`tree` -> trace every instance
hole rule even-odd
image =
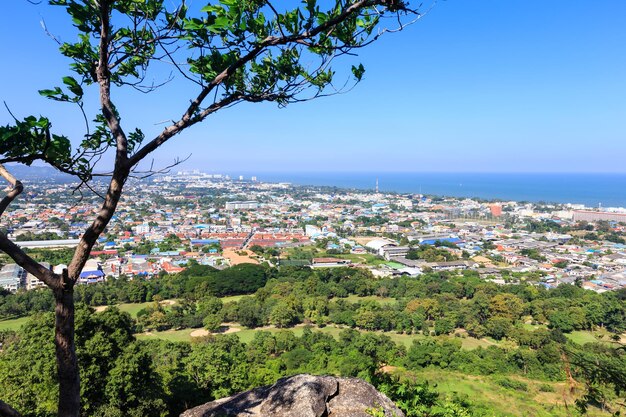
[[[108,187],[97,215],[84,232],[67,269],[58,274],[44,268],[4,235],[0,233],[0,249],[51,289],[56,303],[55,343],[59,385],[58,416],[77,416],[80,411],[80,383],[74,343],[74,310],[73,289],[93,247],[116,211],[125,184],[130,176],[154,173],[138,171],[138,165],[167,141],[222,109],[244,102],[274,102],[281,106],[334,93],[332,61],[372,42],[383,33],[382,23],[387,17],[400,30],[403,26],[402,19],[419,17],[417,10],[411,9],[401,0],[335,0],[328,9],[315,0],[307,0],[302,6],[291,9],[284,7],[275,8],[269,1],[223,0],[219,3],[211,2],[199,10],[193,10],[183,3],[174,9],[162,0],[49,0],[48,5],[64,7],[78,33],[77,41],[60,43],[60,52],[72,61],[71,68],[74,74],[63,78],[63,86],[40,90],[41,95],[55,101],[77,105],[85,119],[86,133],[74,151],[71,139],[55,131],[49,118],[29,116],[0,128],[0,174],[12,187],[0,203],[0,216],[25,188],[5,167],[6,163],[30,164],[39,160],[61,171],[75,176],[83,187],[90,188],[94,176],[107,176]],[[153,138],[147,141],[141,129],[124,126],[114,99],[115,91],[112,86],[151,92],[157,87],[142,83],[156,63],[166,60],[170,62],[180,75],[197,87],[198,94],[190,99],[182,113]],[[87,115],[85,89],[97,88],[100,110],[97,114]],[[111,167],[97,172],[96,161],[111,153],[114,161]],[[360,64],[351,67],[356,83],[362,78],[365,68]]]

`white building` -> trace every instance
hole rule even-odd
[[[257,209],[258,207],[258,202],[254,201],[233,201],[231,202],[226,202],[225,207],[226,210],[244,210]]]
[[[24,287],[25,283],[26,276],[26,272],[23,268],[16,264],[6,264],[0,271],[0,287],[11,292],[15,292],[20,288]]]

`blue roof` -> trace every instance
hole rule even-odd
[[[457,238],[443,238],[439,239],[428,239],[421,242],[420,243],[420,244],[425,245],[435,245],[436,242],[444,242],[453,243],[455,244],[461,242],[461,239]]]
[[[192,245],[202,245],[219,244],[219,240],[215,239],[192,239],[191,242]]]
[[[102,277],[105,275],[103,271],[99,270],[95,270],[91,271],[85,271],[81,272],[80,277],[80,278],[84,278],[97,276],[98,277]]]

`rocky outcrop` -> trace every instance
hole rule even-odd
[[[405,417],[401,410],[388,398],[366,382],[355,378],[341,378],[329,376],[296,375],[278,380],[274,385],[261,387],[202,405],[184,412],[180,417],[370,417],[384,412],[385,417]]]

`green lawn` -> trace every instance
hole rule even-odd
[[[546,329],[547,327],[547,326],[543,324],[539,324],[535,325],[528,323],[524,323],[522,326],[525,330],[532,331],[539,329]]]
[[[615,343],[611,341],[611,333],[610,333],[603,329],[597,329],[599,330],[587,331],[574,331],[564,335],[569,339],[575,343],[582,345],[588,343]]]
[[[120,311],[126,312],[130,314],[132,318],[136,318],[139,311],[151,305],[154,305],[154,302],[145,302],[143,303],[124,303],[117,305]]]
[[[289,248],[284,251],[288,257],[295,256],[297,253],[308,252],[314,257],[331,257],[351,260],[355,264],[378,265],[387,263],[387,261],[380,257],[369,253],[359,254],[329,254],[324,250],[322,250],[312,245],[296,248]]]
[[[136,334],[135,337],[139,340],[160,339],[175,342],[189,342],[192,338],[190,335],[193,331],[198,329],[184,329],[182,330],[170,330],[158,332],[152,332]]]
[[[282,329],[272,327],[261,329],[243,329],[234,333],[242,342],[247,343],[253,340],[255,334],[261,331],[265,331],[273,333],[284,331],[292,331],[296,337],[302,336],[305,326],[301,325],[292,328]],[[427,336],[420,334],[414,334],[410,335],[393,332],[369,331],[361,331],[364,333],[370,333],[388,336],[394,343],[403,345],[409,349],[415,340],[424,340]],[[141,339],[154,338],[161,338],[166,340],[189,341],[193,338],[190,335],[192,328],[178,331],[151,332],[150,335],[142,334],[136,336]],[[462,349],[467,350],[471,350],[480,347],[488,347],[497,343],[486,339],[478,339],[467,337],[465,338],[460,338]],[[316,327],[312,327],[313,331],[325,333],[330,335],[337,339],[339,335],[345,328],[334,325],[330,325],[320,328]],[[454,338],[454,336],[441,336],[436,338],[440,340],[447,337]]]
[[[347,301],[351,303],[363,302],[368,301],[374,301],[384,305],[389,304],[393,304],[398,303],[396,299],[388,297],[370,296],[365,296],[361,297],[353,294],[347,297],[343,298],[335,298],[332,300],[337,300],[342,299]]]
[[[243,297],[248,296],[246,295],[233,295],[235,296],[230,296],[222,297],[220,298],[223,303],[225,304],[229,302],[237,302]]]
[[[364,254],[342,254],[336,255],[323,253],[319,256],[328,257],[333,257],[345,259],[348,259],[352,261],[352,263],[357,263],[371,265],[378,265],[387,263],[387,261],[377,256],[368,253]]]
[[[20,318],[4,320],[0,320],[0,331],[7,330],[15,331],[19,330],[20,327],[28,321],[30,317],[22,317]]]

